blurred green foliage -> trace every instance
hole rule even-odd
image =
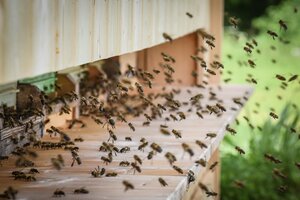
[[[279,120],[267,120],[262,127],[262,131],[251,134],[250,146],[245,155],[233,154],[225,154],[222,158],[222,172],[221,183],[222,199],[229,199],[254,200],[258,199],[287,200],[295,200],[300,198],[300,170],[295,164],[295,162],[300,162],[300,145],[299,134],[294,133],[289,129],[299,126],[300,111],[288,104],[283,110],[280,116]],[[264,158],[265,153],[271,154],[283,162],[279,164],[275,164]],[[272,173],[272,172],[275,167],[288,177],[285,179],[279,178]],[[245,183],[245,187],[241,189],[236,187],[233,183],[234,180],[239,180]],[[234,141],[227,139],[227,144],[232,146],[233,149],[237,145]],[[287,186],[287,192],[279,192],[278,187],[281,186]]]

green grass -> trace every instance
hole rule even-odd
[[[298,50],[300,52],[300,46],[298,46],[293,43],[286,45],[281,43],[277,40],[274,40],[266,34],[261,34],[254,39],[258,42],[258,46],[255,48],[260,50],[261,54],[256,53],[255,50],[249,57],[243,49],[246,42],[252,41],[240,33],[238,40],[233,37],[233,32],[227,28],[224,35],[223,46],[223,56],[222,61],[225,68],[222,77],[223,80],[231,78],[230,83],[243,84],[247,83],[246,80],[248,74],[251,74],[258,83],[256,85],[252,83],[251,84],[255,89],[254,93],[240,114],[238,118],[240,125],[235,127],[238,133],[236,136],[227,135],[221,146],[221,151],[227,153],[231,152],[236,153],[234,149],[225,143],[227,142],[234,143],[239,145],[247,151],[249,145],[249,141],[252,135],[259,131],[257,128],[253,130],[249,127],[243,116],[247,116],[255,127],[256,126],[263,124],[265,120],[270,118],[269,114],[272,108],[275,110],[275,113],[280,113],[284,106],[288,103],[293,103],[300,106],[299,100],[300,98],[300,77],[295,81],[289,83],[286,91],[280,88],[281,81],[275,78],[276,74],[280,74],[288,78],[295,74],[300,74],[300,57],[296,55]],[[256,67],[253,69],[248,64],[241,66],[238,63],[239,60],[247,63],[248,58],[252,60],[256,63]],[[277,50],[271,50],[271,45],[273,45]],[[272,59],[276,59],[276,64],[272,63]],[[264,90],[266,86],[269,87],[269,91]],[[259,107],[254,104],[257,102],[261,105]],[[229,53],[232,57],[230,60],[228,57]],[[279,94],[283,99],[278,99]],[[256,109],[258,113],[254,113]]]

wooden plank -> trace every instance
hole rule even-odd
[[[66,127],[62,129],[69,134],[71,138],[82,137],[85,141],[75,144],[80,148],[79,153],[82,161],[82,165],[70,167],[72,161],[69,151],[65,151],[61,149],[47,150],[38,149],[36,150],[39,155],[34,161],[40,173],[36,175],[37,181],[33,182],[14,181],[10,174],[11,170],[15,170],[14,163],[16,158],[12,157],[7,161],[2,162],[3,166],[0,169],[0,191],[3,191],[8,185],[12,185],[19,190],[18,198],[28,199],[46,199],[51,198],[53,191],[58,188],[62,188],[66,193],[66,199],[168,199],[181,199],[187,191],[187,180],[186,175],[188,170],[192,170],[197,176],[205,169],[195,165],[194,161],[201,158],[209,160],[217,148],[225,133],[225,126],[232,121],[238,112],[228,109],[235,104],[230,100],[234,97],[250,96],[252,89],[247,86],[224,86],[221,90],[216,87],[212,87],[211,90],[217,93],[218,97],[224,100],[227,100],[225,105],[228,111],[224,113],[222,117],[217,117],[213,115],[205,114],[204,119],[200,119],[193,114],[187,114],[187,119],[179,122],[166,122],[162,119],[154,120],[148,128],[141,125],[146,119],[142,116],[129,120],[135,125],[136,131],[132,132],[126,124],[118,122],[114,131],[119,139],[113,144],[119,148],[126,146],[131,147],[131,151],[127,153],[119,153],[113,158],[113,162],[106,166],[100,159],[101,155],[106,157],[107,153],[97,151],[103,140],[107,141],[109,137],[106,129],[98,125],[90,119],[86,117],[80,118],[87,123],[87,128],[76,128],[69,130]],[[145,148],[144,152],[138,150],[139,141],[141,137],[146,138],[150,143],[155,142],[161,146],[164,151],[154,156],[153,160],[149,161],[146,157],[149,151],[151,150],[149,146]],[[133,173],[132,167],[123,167],[119,166],[119,162],[125,160],[131,162],[135,154],[143,159],[143,164],[141,165],[142,173]],[[110,172],[118,172],[118,177],[109,177],[95,178],[91,177],[90,172],[98,165],[105,168]],[[188,101],[191,95],[202,93],[208,93],[209,89],[204,89],[185,87],[181,87],[182,92],[177,98]],[[160,133],[158,126],[166,123],[172,129],[177,129],[182,131],[182,138],[177,139],[173,136],[165,136]],[[172,169],[164,156],[168,151],[173,153],[177,158],[175,164],[183,169],[184,173],[180,174]],[[57,156],[57,154],[61,154],[64,158],[65,162],[65,167],[59,172],[52,167],[50,159]],[[185,156],[181,146],[182,142],[188,143],[194,151],[195,155],[191,158],[186,153]],[[83,186],[91,192],[86,195],[73,195],[73,190]],[[123,180],[128,180],[135,186],[134,190],[124,192]],[[208,145],[208,149],[200,149],[195,143],[196,139],[202,140]],[[168,187],[161,187],[158,181],[158,176],[163,178],[168,182]],[[217,131],[217,137],[212,139],[206,138],[206,132]],[[53,137],[45,136],[42,140],[49,141],[59,141],[59,137]],[[132,141],[126,141],[125,136],[131,136]],[[187,88],[192,92],[189,96],[187,92]],[[209,102],[204,99],[203,103],[204,105]],[[185,110],[188,108],[183,106],[180,110]],[[156,88],[153,91],[162,89]],[[167,90],[172,88],[167,86]],[[168,115],[167,111],[164,115]]]

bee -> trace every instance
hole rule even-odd
[[[156,143],[152,143],[150,146],[153,150],[159,153],[163,152],[162,151],[162,148],[157,144]]]
[[[107,177],[116,177],[117,175],[117,173],[115,172],[109,172],[111,173],[107,173],[106,176]]]
[[[277,36],[278,38],[278,34],[270,30],[267,31],[267,32],[273,39],[274,41]]]
[[[280,31],[282,27],[284,30],[285,31],[287,31],[288,27],[287,28],[286,22],[282,21],[284,20],[279,20],[278,22],[280,26]]]
[[[278,119],[279,118],[278,115],[273,112],[272,113],[271,111],[269,115],[274,119]]]
[[[269,154],[265,153],[267,154],[264,154],[265,159],[266,159],[276,164],[282,163],[282,161],[274,157],[273,155]]]
[[[236,17],[230,17],[229,19],[229,23],[235,27],[233,28],[237,28],[239,21]]]
[[[202,148],[207,148],[207,145],[201,141],[200,140],[196,140],[195,142],[198,146],[199,144],[199,146],[202,150]]]
[[[159,74],[161,72],[159,70],[155,69],[153,69],[153,71],[155,74]]]
[[[85,140],[83,138],[79,137],[77,138],[76,139],[75,137],[74,142],[83,142]]]
[[[78,189],[76,189],[74,190],[74,194],[87,194],[90,192],[88,190],[83,187],[82,187]]]
[[[135,128],[132,123],[128,123],[128,125],[132,131],[135,131]]]
[[[167,152],[165,155],[165,156],[171,165],[177,160],[175,156],[176,155],[171,154],[173,153]]]
[[[159,176],[158,180],[161,186],[163,187],[168,186],[167,182],[162,178],[160,177]]]
[[[295,166],[299,169],[300,169],[300,162],[295,162]]]
[[[141,173],[141,168],[134,162],[131,163],[131,165],[134,173],[134,175],[136,170],[138,172]]]
[[[176,118],[177,117],[172,114],[170,114],[170,116],[173,120],[174,121],[178,121],[178,119]]]
[[[144,115],[148,121],[152,121],[152,119],[149,115],[145,114]]]
[[[222,105],[218,103],[216,103],[216,105],[221,111],[226,112],[226,108]]]
[[[283,192],[282,193],[287,191],[288,187],[287,185],[282,185],[278,187],[279,192]]]
[[[186,117],[184,113],[182,112],[178,112],[177,114],[179,115],[180,119],[180,121],[186,119]]]
[[[233,136],[234,135],[237,133],[233,128],[229,127],[229,125],[226,126],[226,131],[230,132]]]
[[[253,53],[252,52],[252,50],[248,47],[244,47],[244,51],[249,54]]]
[[[182,147],[185,153],[186,151],[190,156],[191,158],[194,154],[194,152],[193,151],[188,144],[184,143],[182,143]]]
[[[112,130],[109,130],[109,135],[110,135],[108,139],[108,143],[110,140],[111,138],[112,140],[113,144],[115,140],[116,142],[117,138],[117,137]]]
[[[198,185],[203,191],[208,192],[209,190],[207,186],[201,182],[198,182]]]
[[[63,158],[60,154],[56,157],[58,158],[51,158],[51,162],[53,167],[57,170],[61,170],[64,165],[64,160]]]
[[[136,155],[133,156],[133,157],[135,161],[139,163],[141,165],[142,165],[142,161],[140,157]]]
[[[296,80],[298,77],[298,75],[294,75],[290,77],[288,81],[289,82]]]
[[[210,40],[206,40],[206,42],[210,47],[212,49],[215,47],[214,43]]]
[[[150,121],[146,121],[148,122],[143,122],[143,126],[149,126],[150,125]]]
[[[147,159],[150,160],[152,159],[155,153],[154,151],[150,151],[147,156]]]
[[[189,187],[190,183],[194,182],[196,180],[195,175],[193,171],[189,170],[187,176],[187,187]]]
[[[36,178],[34,176],[28,175],[30,176],[26,176],[25,179],[27,181],[36,181]]]
[[[274,168],[272,172],[273,174],[280,178],[285,179],[288,177],[279,170],[280,169]]]
[[[206,191],[207,198],[208,197],[213,196],[217,196],[218,194],[218,193],[211,191]]]
[[[173,129],[172,132],[175,136],[177,138],[182,138],[181,133],[180,131]]]
[[[35,174],[40,172],[35,168],[31,168],[28,173],[31,174]]]
[[[122,182],[125,187],[125,191],[124,189],[125,193],[126,191],[131,189],[132,191],[134,188],[133,184],[128,181],[124,180]]]
[[[191,13],[187,12],[186,11],[186,15],[190,18],[193,18],[193,15]]]
[[[138,150],[144,151],[144,149],[148,144],[148,142],[146,141],[144,142],[140,145],[138,146]]]
[[[104,156],[101,156],[101,159],[106,165],[112,162],[112,159]]]
[[[174,170],[181,174],[183,174],[183,170],[179,167],[175,165],[172,166]]]
[[[132,138],[130,137],[125,137],[125,141],[132,141]]]
[[[276,77],[277,79],[282,81],[286,81],[286,78],[284,76],[277,74]]]
[[[234,180],[233,184],[238,188],[244,188],[245,186],[245,185],[242,181],[238,180]]]
[[[254,39],[252,39],[252,43],[256,46],[258,46],[258,44],[256,40]]]
[[[0,195],[0,199],[11,199],[15,200],[16,198],[16,196],[18,192],[17,190],[10,186],[1,194]]]
[[[241,148],[237,146],[235,148],[238,152],[238,153],[242,155],[243,154],[245,154],[245,151]]]
[[[203,119],[203,115],[199,112],[197,110],[196,114],[199,115],[197,116]]]
[[[216,137],[217,135],[217,133],[211,132],[206,134],[206,138],[209,138],[207,137],[211,138],[211,139]]]
[[[170,135],[171,134],[167,129],[163,128],[161,128],[160,131],[163,135]]]
[[[254,61],[250,59],[248,59],[248,63],[250,66],[250,67],[254,68],[256,65]]]
[[[206,161],[202,158],[200,159],[195,161],[196,164],[200,164],[201,166],[206,167]]]
[[[65,196],[65,192],[64,191],[60,189],[56,189],[53,194],[54,197],[58,197]]]
[[[130,165],[131,164],[127,161],[121,161],[119,164],[119,166],[126,167]]]
[[[106,168],[102,168],[100,169],[99,165],[98,167],[94,169],[91,173],[92,176],[95,177],[99,177],[104,175],[106,170],[104,169]]]
[[[126,152],[130,151],[130,147],[126,146],[120,149],[120,153],[128,153]]]
[[[218,164],[218,162],[216,161],[208,168],[211,170],[213,170]]]
[[[167,33],[163,33],[162,35],[164,38],[166,40],[170,42],[174,41],[173,40],[172,37],[168,34]]]

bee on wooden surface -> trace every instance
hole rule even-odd
[[[217,133],[211,132],[206,134],[206,138],[210,138],[211,139],[216,137],[217,135]]]
[[[195,113],[199,116],[198,117],[203,119],[203,115],[198,111]]]
[[[130,147],[126,146],[120,149],[120,153],[128,153],[126,152],[130,151]]]
[[[216,73],[212,70],[208,68],[205,70],[211,75],[216,75]]]
[[[90,192],[88,190],[83,187],[79,188],[74,190],[74,194],[87,194]]]
[[[106,174],[106,177],[116,177],[118,174],[115,172],[110,172]]]
[[[267,32],[273,39],[274,41],[277,36],[278,38],[278,34],[273,31],[269,30]]]
[[[182,147],[185,153],[186,151],[190,156],[191,158],[194,154],[194,151],[192,150],[188,144],[184,143],[182,143]]]
[[[245,151],[241,148],[237,146],[235,148],[238,152],[238,153],[242,155],[243,154],[245,154]]]
[[[274,168],[272,172],[274,175],[280,178],[285,179],[288,177],[279,170],[280,169]]]
[[[152,118],[148,115],[145,113],[144,115],[148,121],[152,121]]]
[[[155,151],[150,151],[147,156],[147,159],[150,160],[152,159],[155,153]]]
[[[201,166],[206,167],[206,161],[202,158],[200,159],[195,161],[196,164],[200,164]]]
[[[139,166],[134,162],[131,163],[131,164],[133,171],[134,175],[136,170],[138,172],[141,173],[141,169],[140,166]]]
[[[64,191],[61,189],[56,189],[53,194],[54,197],[59,197],[66,196]]]
[[[101,156],[101,159],[104,163],[105,164],[107,165],[112,162],[112,159],[104,156]]]
[[[282,161],[274,157],[273,155],[265,153],[264,155],[265,159],[266,159],[276,164],[282,163]]]
[[[173,40],[172,37],[168,34],[167,33],[163,33],[162,35],[164,38],[166,40],[170,42],[174,41]]]
[[[132,141],[132,138],[130,137],[125,137],[125,141]]]
[[[167,152],[165,155],[165,156],[171,165],[177,160],[177,159],[174,154],[170,153],[172,152]]]
[[[274,119],[278,119],[279,118],[278,115],[273,112],[270,112],[269,115]]]
[[[214,169],[218,164],[218,162],[216,161],[208,168],[213,171]]]
[[[131,164],[127,161],[122,161],[118,164],[120,165],[118,166],[127,167]]]
[[[107,141],[109,142],[111,139],[113,144],[114,142],[114,141],[118,140],[117,139],[117,137],[112,130],[109,130],[109,137]]]
[[[172,132],[175,136],[177,138],[182,138],[181,132],[177,130],[173,129]]]
[[[74,142],[83,142],[85,140],[83,139],[84,138],[78,137],[74,139]]]
[[[193,18],[193,15],[191,13],[187,12],[186,11],[186,15],[190,18]]]
[[[163,135],[170,135],[171,134],[170,131],[164,128],[161,128],[160,131]]]
[[[284,20],[279,20],[278,22],[280,26],[280,31],[283,27],[284,31],[287,31],[288,28],[286,22],[282,21]]]
[[[169,62],[175,63],[176,61],[173,57],[163,52],[161,52],[162,58],[163,56],[164,61]]]
[[[144,151],[145,147],[149,144],[148,143],[146,140],[145,142],[141,142],[143,143],[138,146],[138,150]]]
[[[28,173],[31,174],[35,174],[40,172],[35,168],[31,168]]]
[[[93,116],[92,117],[92,118],[95,122],[96,123],[99,125],[104,123],[100,120],[101,119],[96,118]]]
[[[157,144],[156,143],[152,143],[150,146],[153,150],[159,153],[163,152],[162,151],[162,148]]]
[[[175,165],[172,166],[174,170],[181,174],[183,174],[183,170],[179,167]]]
[[[124,180],[123,179],[122,183],[125,187],[124,191],[126,192],[128,190],[133,190],[134,188],[133,184],[128,181]]]
[[[96,178],[96,177],[100,177],[104,175],[106,170],[104,169],[106,168],[102,168],[100,169],[99,165],[98,167],[94,169],[91,173],[92,176]]]
[[[233,28],[237,28],[239,21],[240,20],[235,17],[230,17],[229,19],[229,23],[235,27]]]
[[[135,131],[135,128],[132,123],[128,123],[128,125],[132,131]]]
[[[36,178],[34,176],[30,175],[29,175],[25,177],[25,180],[28,181],[36,181]]]
[[[142,161],[140,157],[136,155],[133,156],[133,157],[135,161],[139,163],[141,165],[142,165]]]
[[[150,125],[150,121],[145,121],[147,122],[143,122],[143,126],[149,126]]]
[[[291,82],[297,79],[298,77],[298,75],[295,75],[291,76],[288,80],[288,82]]]

